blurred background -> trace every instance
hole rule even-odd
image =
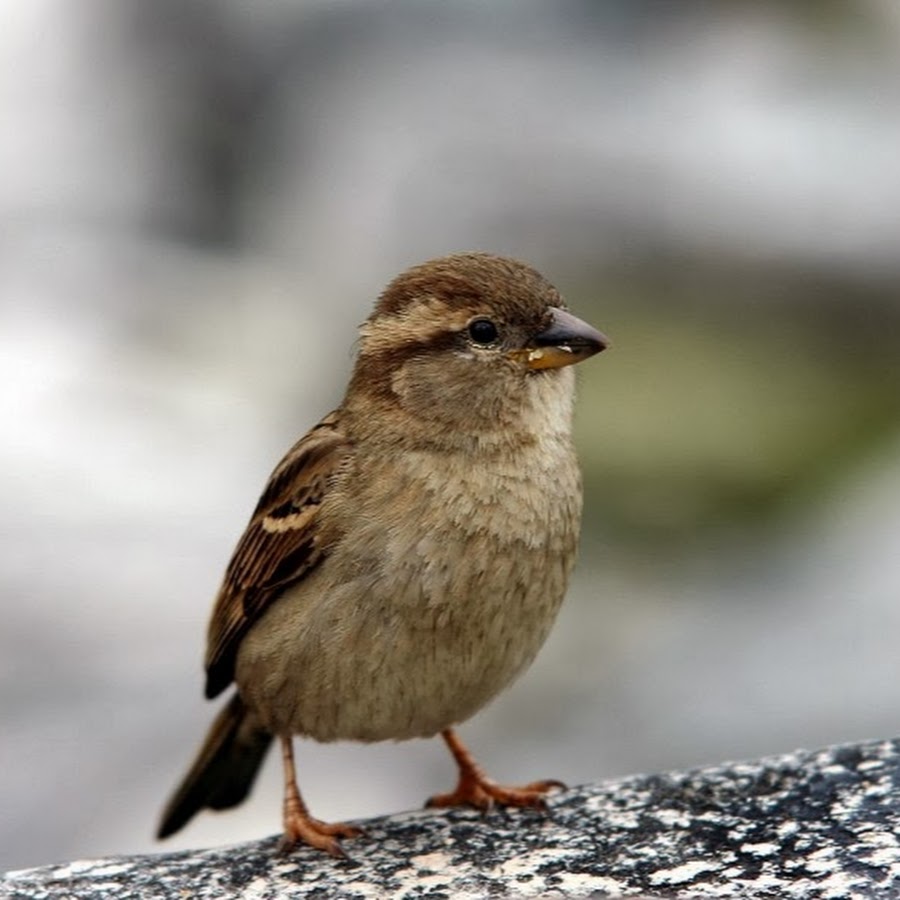
[[[897,734],[900,724],[900,7],[894,1],[586,0],[422,3],[305,0],[38,0],[0,4],[0,836],[0,869],[120,852],[151,851],[158,812],[193,754],[217,706],[202,701],[201,662],[207,615],[224,566],[269,471],[292,440],[340,400],[357,327],[385,282],[408,265],[455,250],[478,248],[525,258],[549,276],[579,313],[612,336],[614,348],[580,369],[577,435],[587,488],[581,566],[554,634],[529,675],[462,730],[475,753],[498,780],[557,777],[573,783]],[[298,746],[299,784],[321,818],[359,817],[416,807],[454,779],[449,757],[436,740],[396,745]],[[205,814],[165,847],[201,846],[274,834],[280,827],[280,774],[273,758],[250,803],[225,815]]]

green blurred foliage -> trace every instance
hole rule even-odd
[[[611,337],[612,348],[583,367],[576,430],[586,487],[586,524],[624,542],[679,545],[717,530],[772,525],[782,516],[807,509],[847,470],[900,428],[900,347],[897,304],[875,291],[871,296],[857,296],[836,286],[750,284],[744,275],[740,290],[724,296],[725,284],[628,286],[602,284],[590,293],[604,301],[573,298],[573,304]]]

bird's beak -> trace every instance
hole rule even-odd
[[[607,337],[594,328],[563,309],[551,307],[552,318],[549,326],[533,338],[528,347],[519,352],[526,365],[532,369],[557,368],[577,363],[600,352],[610,345]]]

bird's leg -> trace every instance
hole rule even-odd
[[[440,733],[459,767],[459,780],[454,792],[432,796],[426,804],[430,807],[444,807],[467,805],[486,810],[494,805],[531,807],[539,809],[546,809],[545,794],[552,789],[566,787],[562,782],[554,780],[537,781],[520,787],[503,787],[487,777],[453,729],[449,728]]]
[[[343,823],[326,823],[315,818],[310,815],[297,786],[293,752],[292,737],[283,735],[279,737],[281,742],[284,771],[284,800],[283,811],[284,833],[279,850],[284,853],[293,849],[300,841],[338,857],[346,855],[337,837],[355,837],[362,833],[362,829]]]

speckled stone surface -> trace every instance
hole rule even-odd
[[[1,898],[200,898],[405,898],[560,897],[636,895],[671,897],[765,898],[900,898],[900,739],[837,747],[681,773],[640,777],[570,790],[554,797],[549,817],[525,811],[491,813],[422,811],[365,822],[367,836],[347,843],[352,859],[336,860],[303,848],[284,858],[275,854],[276,839],[212,850],[85,861],[8,873],[0,881]]]

